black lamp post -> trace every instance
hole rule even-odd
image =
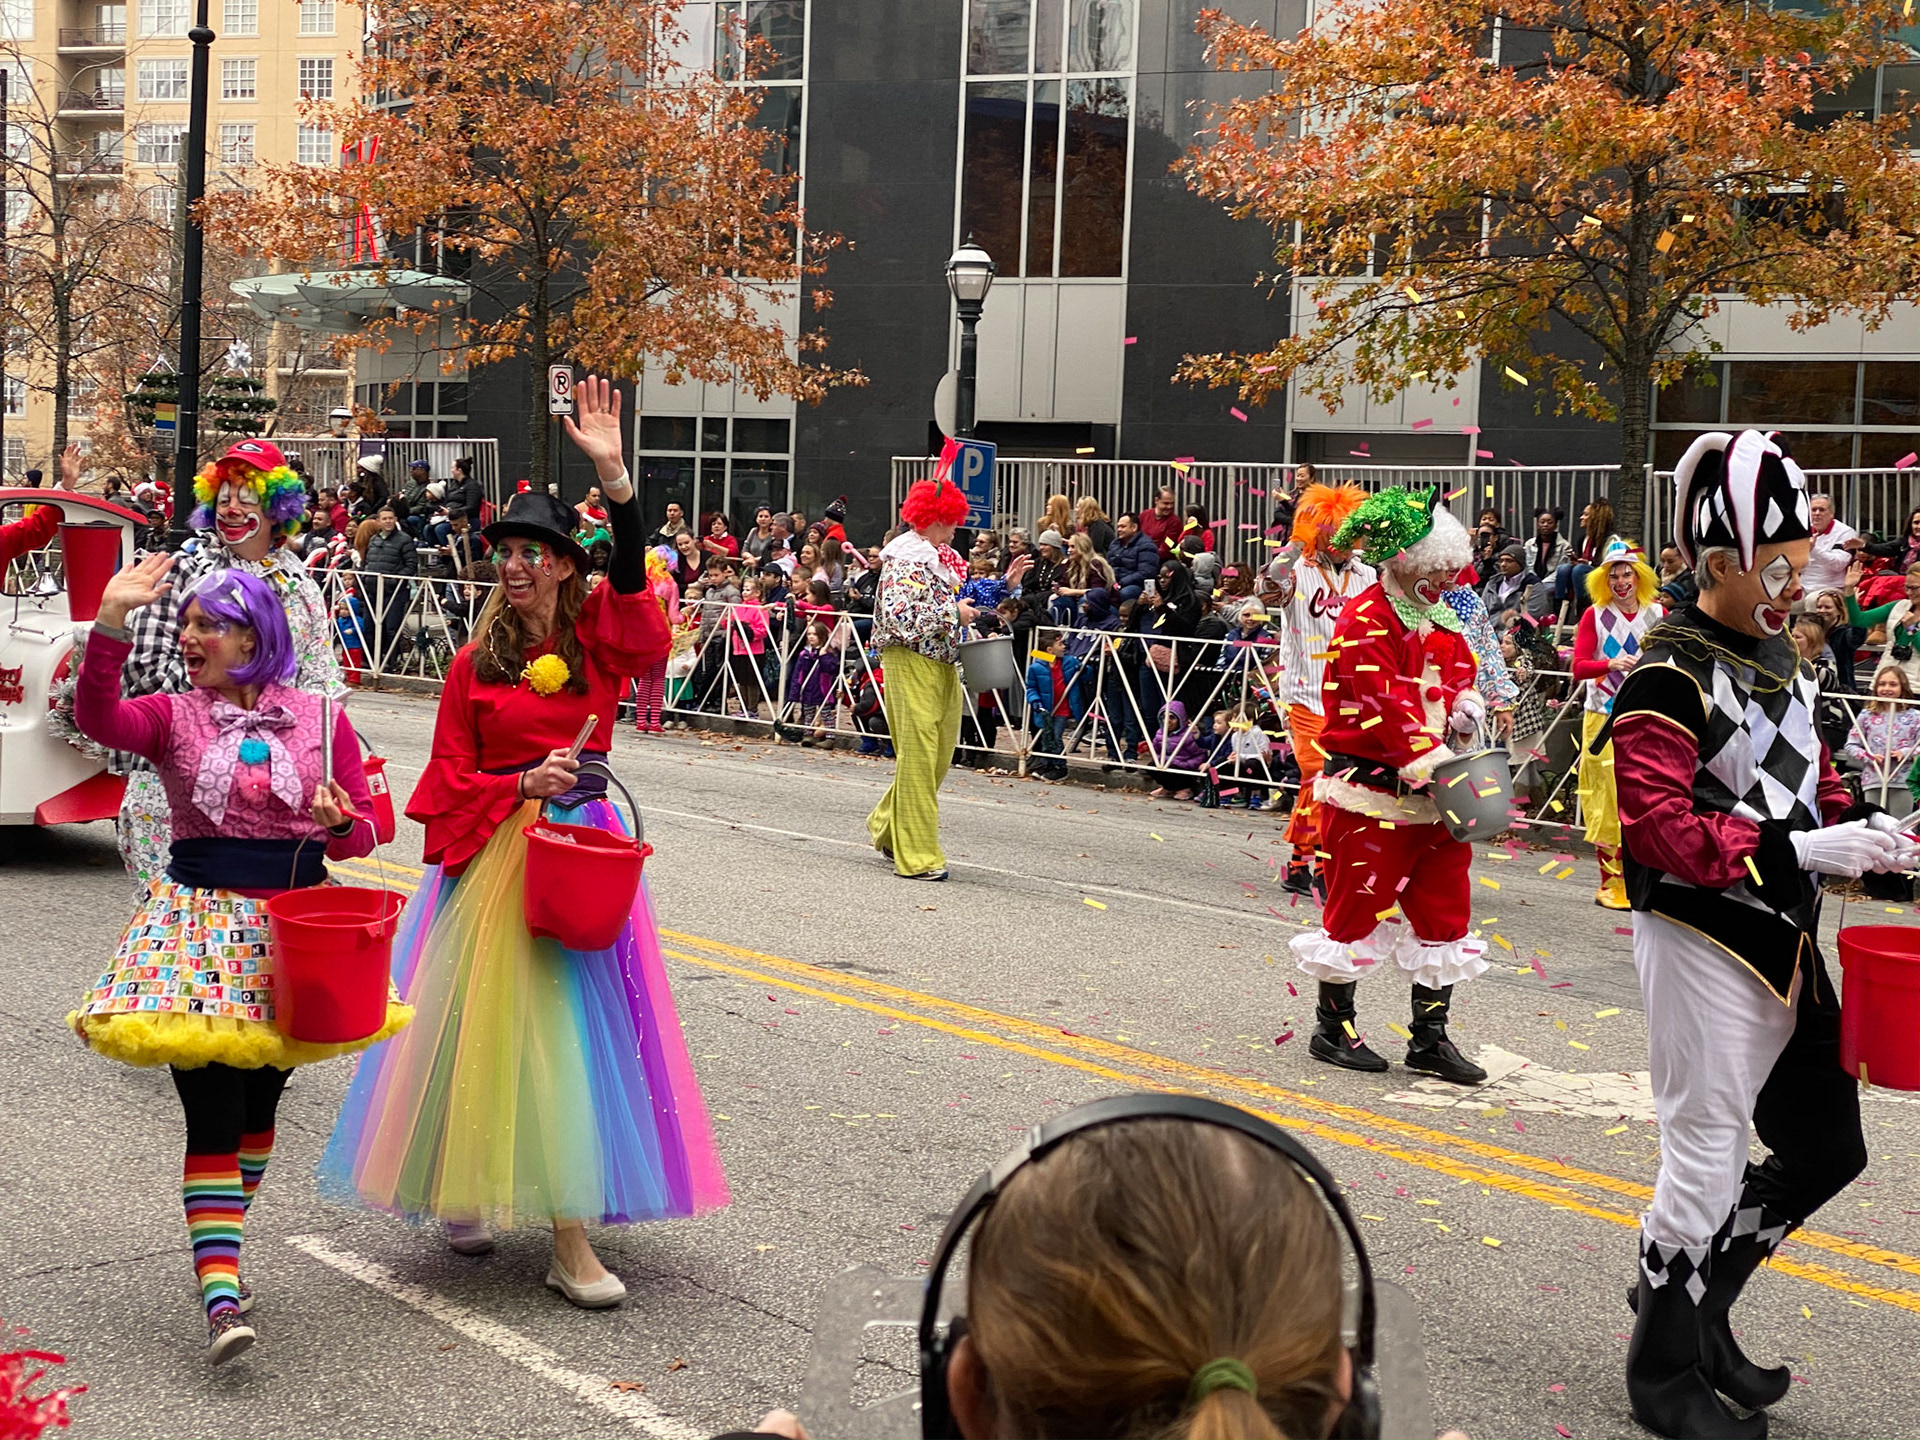
[[[977,357],[977,324],[983,311],[984,301],[996,274],[996,266],[986,251],[975,244],[970,236],[946,263],[946,278],[955,302],[961,326],[961,340],[955,410],[955,436],[964,438],[971,437],[975,429]]]
[[[195,26],[187,33],[192,45],[189,119],[184,144],[183,168],[181,276],[176,453],[173,480],[170,542],[176,550],[189,536],[188,518],[193,508],[192,479],[198,468],[197,444],[202,307],[204,236],[197,210],[205,191],[209,89],[210,47],[216,37],[209,24],[208,0],[197,0]]]

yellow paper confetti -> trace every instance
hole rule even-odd
[[[1625,1124],[1605,1130],[1603,1133],[1608,1136],[1612,1136],[1625,1132],[1629,1127]]]
[[[1389,1022],[1389,1029],[1404,1039],[1411,1040],[1411,1031],[1396,1022]]]
[[[1663,231],[1656,241],[1655,247],[1658,252],[1665,254],[1671,249],[1675,237],[1672,231]]]
[[[1493,880],[1485,877],[1478,877],[1481,884],[1497,890],[1501,888],[1499,882]]]
[[[1499,1248],[1502,1243],[1499,1239],[1489,1236],[1482,1236],[1482,1245],[1494,1248]]]
[[[1503,367],[1506,376],[1522,386],[1527,386],[1529,382],[1524,375],[1509,366]]]
[[[1423,303],[1420,294],[1410,285],[1403,287],[1404,292],[1413,303],[1418,304]]]
[[[1573,867],[1567,867],[1558,873],[1555,877],[1558,880],[1564,880],[1570,878],[1574,873]]]
[[[1611,1017],[1620,1013],[1619,1008],[1615,1007],[1600,1010],[1595,1012],[1595,1018],[1598,1019]]]
[[[1149,832],[1150,838],[1157,842],[1165,843],[1163,838],[1154,832]]]
[[[1801,1308],[1801,1312],[1804,1318],[1809,1319],[1813,1318],[1811,1310],[1809,1307],[1803,1304]]]
[[[1585,1043],[1574,1040],[1569,1040],[1568,1044],[1574,1048],[1578,1048],[1584,1050],[1589,1050],[1591,1047]]]
[[[1104,911],[1109,907],[1106,904],[1090,898],[1083,897],[1083,903],[1089,907]]]
[[[1510,942],[1498,934],[1494,934],[1491,938],[1498,944],[1507,950],[1511,952],[1514,948]]]
[[[1754,863],[1752,856],[1743,856],[1744,863],[1752,878],[1754,884],[1758,886],[1762,884],[1761,878]]]

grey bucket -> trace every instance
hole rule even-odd
[[[1456,840],[1469,840],[1488,837],[1507,828],[1511,822],[1512,778],[1509,758],[1505,750],[1487,749],[1452,758],[1434,767],[1429,794],[1438,808],[1440,820]]]
[[[959,647],[959,662],[964,683],[968,691],[976,696],[989,690],[1014,688],[1020,681],[1011,636],[998,635],[964,642]]]

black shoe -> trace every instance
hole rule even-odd
[[[1321,981],[1316,1008],[1316,1028],[1309,1042],[1309,1053],[1315,1058],[1338,1067],[1373,1073],[1384,1072],[1389,1068],[1387,1060],[1369,1048],[1353,1023],[1356,1014],[1353,983],[1340,984]]]
[[[1659,1246],[1642,1235],[1640,1245],[1642,1275],[1636,1288],[1636,1323],[1629,1346],[1626,1379],[1632,1415],[1641,1426],[1669,1440],[1759,1440],[1767,1434],[1767,1417],[1763,1411],[1743,1418],[1734,1414],[1721,1399],[1703,1367],[1703,1309],[1711,1274],[1711,1246],[1694,1251]]]
[[[1412,1036],[1404,1060],[1407,1068],[1461,1085],[1477,1085],[1487,1080],[1487,1072],[1462,1054],[1447,1035],[1446,1025],[1450,1006],[1451,986],[1435,989],[1415,984],[1412,988],[1413,1006]]]
[[[1714,1238],[1708,1288],[1700,1306],[1702,1366],[1716,1389],[1739,1406],[1756,1411],[1779,1401],[1791,1387],[1790,1367],[1760,1367],[1746,1357],[1731,1332],[1729,1311],[1756,1269],[1770,1256],[1793,1227],[1754,1198],[1749,1187],[1737,1201],[1734,1210]],[[1628,1291],[1628,1307],[1637,1311],[1640,1287],[1636,1285]]]
[[[897,877],[909,880],[933,882],[943,882],[949,878],[949,871],[945,867]]]
[[[1313,876],[1310,866],[1304,863],[1289,863],[1282,886],[1286,891],[1303,896],[1311,895],[1313,891]]]

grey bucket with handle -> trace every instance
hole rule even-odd
[[[1456,840],[1470,840],[1488,837],[1509,827],[1513,803],[1510,759],[1503,749],[1483,749],[1449,759],[1435,767],[1427,794],[1435,801],[1441,821]]]
[[[961,643],[958,653],[963,682],[970,693],[977,696],[985,691],[1014,688],[1020,681],[1012,639],[1005,635],[996,635]]]

